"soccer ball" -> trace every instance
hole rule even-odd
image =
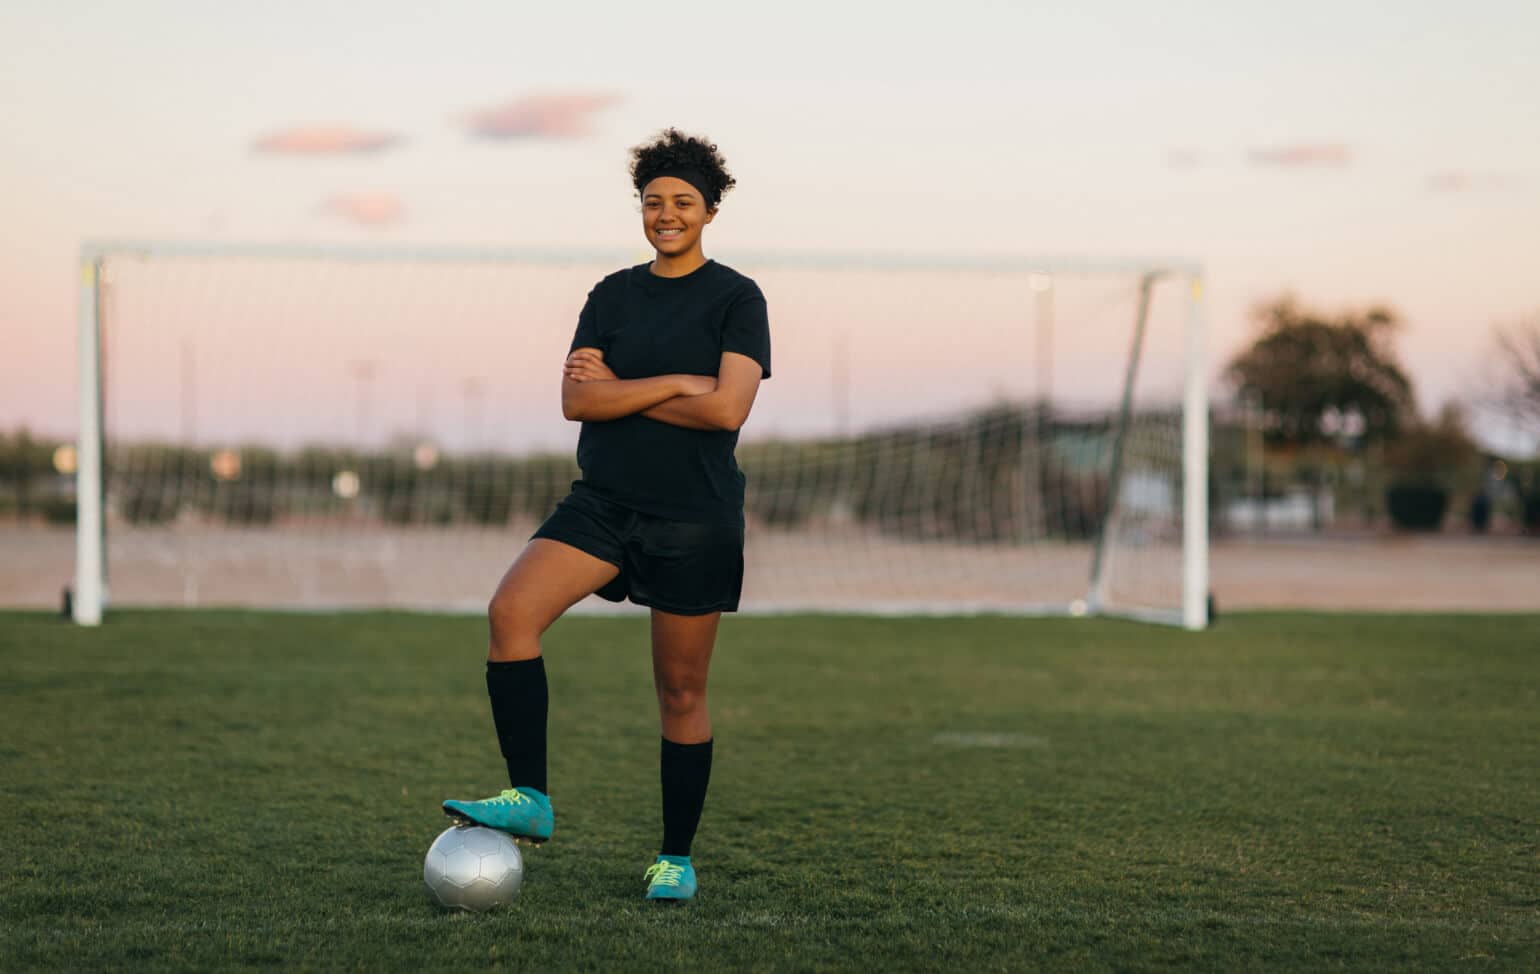
[[[442,832],[430,847],[425,858],[423,876],[428,889],[435,902],[444,908],[483,912],[511,902],[519,892],[523,878],[522,856],[512,839],[504,833],[484,827],[457,825]]]

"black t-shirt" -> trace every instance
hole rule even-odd
[[[770,378],[770,344],[766,300],[753,280],[712,260],[681,278],[655,276],[646,263],[608,275],[591,290],[581,313],[571,348],[597,347],[618,379],[636,379],[668,374],[718,375],[722,352],[742,353],[760,364],[763,378]],[[738,432],[691,430],[634,414],[610,421],[582,423],[576,458],[583,473],[573,489],[590,489],[625,507],[674,520],[698,522],[735,521],[741,519],[745,482],[734,457]]]

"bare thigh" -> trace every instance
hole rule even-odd
[[[538,637],[570,607],[614,579],[620,572],[615,565],[566,544],[546,538],[536,538],[528,544],[502,578],[489,606],[491,630],[489,658],[496,660],[528,659],[540,655]]]

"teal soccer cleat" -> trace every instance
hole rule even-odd
[[[650,880],[645,899],[664,901],[685,901],[693,898],[697,890],[696,876],[688,856],[660,855],[656,862],[645,871],[644,878]]]
[[[554,826],[554,817],[550,799],[543,793],[531,787],[522,786],[515,789],[504,790],[498,796],[480,801],[445,800],[442,807],[445,814],[461,822],[480,825],[507,833],[517,840],[533,844],[543,843],[551,837]]]

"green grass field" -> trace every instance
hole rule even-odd
[[[0,613],[0,828],[0,969],[211,968],[622,970],[1356,969],[1537,970],[1540,952],[1540,617],[1234,616],[1203,635],[1103,620],[744,618],[725,622],[712,677],[717,763],[695,855],[703,890],[695,904],[671,909],[641,902],[642,874],[658,841],[657,738],[644,620],[564,619],[547,635],[556,839],[527,857],[525,889],[511,910],[483,916],[441,914],[421,885],[422,853],[446,823],[436,805],[443,796],[479,796],[504,786],[483,686],[484,623],[478,619],[387,614],[304,616],[227,612],[122,612],[90,631],[36,613]]]

